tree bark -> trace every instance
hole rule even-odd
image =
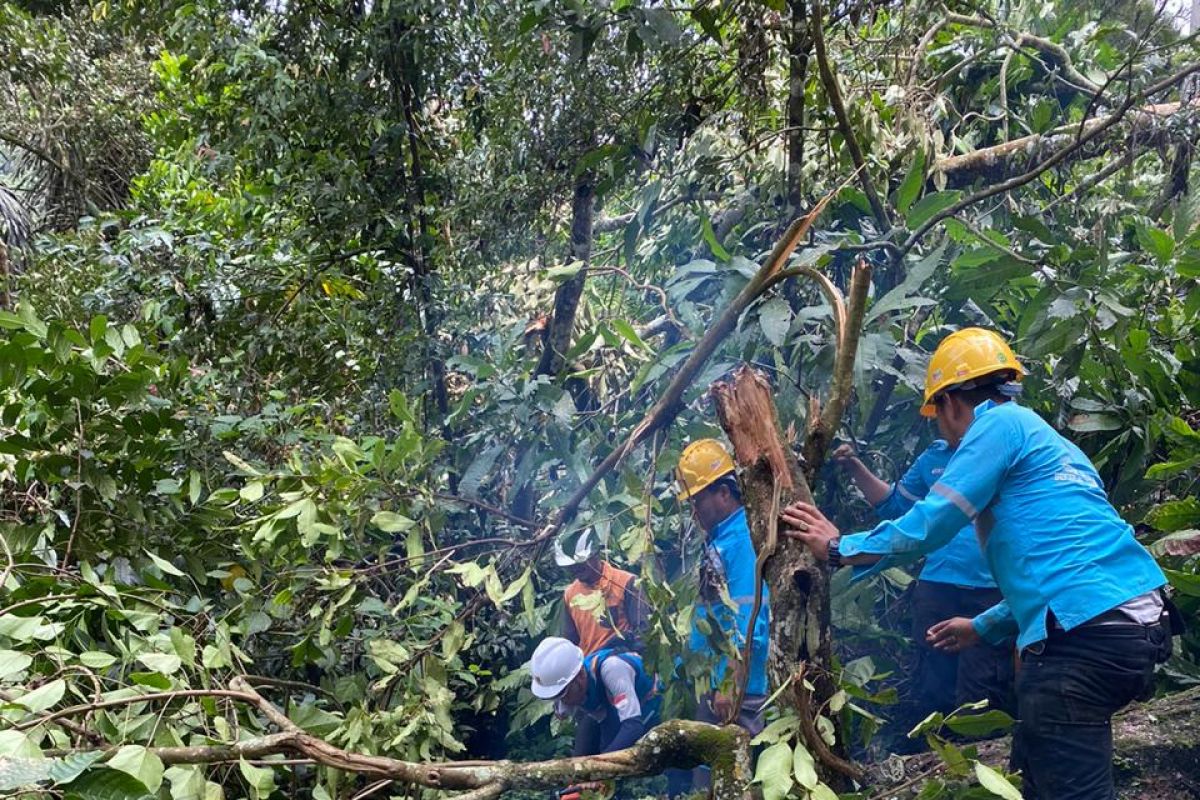
[[[803,165],[804,161],[807,69],[812,41],[808,27],[808,17],[807,0],[790,0],[791,24],[788,46],[789,64],[789,92],[787,108],[787,149],[788,153],[787,170],[787,183],[788,201],[793,213],[797,213],[803,206]]]
[[[829,575],[803,545],[777,535],[779,509],[796,500],[812,503],[813,497],[792,449],[782,433],[769,384],[761,373],[741,366],[729,382],[719,382],[711,389],[718,416],[732,446],[735,463],[740,467],[740,482],[752,539],[759,554],[770,553],[763,567],[764,582],[769,588],[771,650],[767,668],[773,690],[788,685],[784,696],[800,717],[805,733],[805,744],[818,759],[825,777],[830,781],[859,776],[859,770],[815,733],[815,720],[837,689],[832,670]]]
[[[555,294],[554,308],[547,335],[545,345],[537,371],[540,375],[558,375],[565,362],[565,355],[569,349],[578,308],[589,269],[592,242],[595,198],[593,180],[590,174],[585,173],[576,181],[572,204],[571,242],[569,256],[571,262],[580,262],[581,266],[577,273],[559,287]]]

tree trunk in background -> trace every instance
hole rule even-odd
[[[771,645],[768,670],[772,690],[792,681],[783,698],[798,714],[807,730],[804,738],[827,780],[837,781],[837,774],[847,778],[854,769],[839,752],[831,750],[815,732],[815,717],[837,690],[832,670],[829,574],[801,544],[778,535],[774,555],[765,562],[763,576],[769,595]],[[732,381],[715,383],[712,390],[719,420],[733,447],[734,459],[740,469],[740,482],[755,550],[761,552],[781,509],[797,499],[812,503],[812,495],[793,451],[781,431],[770,387],[761,373],[743,366],[735,372]]]
[[[554,308],[537,373],[544,375],[556,375],[562,370],[573,333],[575,318],[587,276],[592,244],[595,198],[592,176],[585,173],[576,182],[572,204],[571,244],[569,254],[569,261],[583,264],[577,273],[559,287],[555,294]]]
[[[788,45],[789,63],[789,93],[787,109],[787,197],[794,216],[804,207],[802,170],[804,161],[806,96],[805,92],[809,55],[812,43],[809,32],[807,0],[790,0],[791,22]]]
[[[593,178],[589,173],[584,173],[577,181],[573,192],[571,236],[568,261],[581,263],[578,272],[558,288],[555,294],[554,307],[543,342],[543,347],[536,374],[541,375],[557,376],[567,363],[565,357],[570,348],[576,316],[588,274],[596,212]],[[511,513],[523,519],[534,519],[538,499],[532,480],[518,487],[509,505]],[[579,409],[587,405],[586,395],[591,394],[586,382],[578,382],[568,386]],[[514,453],[514,463],[518,465],[528,456],[530,444],[526,441]]]

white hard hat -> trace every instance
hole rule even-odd
[[[562,693],[583,667],[583,652],[579,647],[566,639],[558,637],[548,637],[541,642],[535,650],[531,659],[532,693],[540,699],[552,699]]]
[[[564,549],[563,544],[564,537],[555,541],[555,559],[558,566],[566,567],[586,562],[593,554],[593,539],[591,530],[585,530],[579,535],[570,549]]]

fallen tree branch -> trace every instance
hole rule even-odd
[[[1081,126],[1080,133],[1073,142],[1061,148],[1027,172],[986,188],[959,201],[935,214],[909,236],[901,247],[902,254],[907,254],[932,228],[977,202],[1022,186],[1031,182],[1042,174],[1084,147],[1089,142],[1122,120],[1130,108],[1156,94],[1173,87],[1200,71],[1200,63],[1188,65],[1178,72],[1128,96],[1113,113],[1090,126]]]
[[[749,774],[749,735],[737,726],[721,727],[693,721],[675,720],[656,727],[631,748],[601,755],[525,763],[498,761],[426,764],[346,751],[302,730],[264,697],[257,693],[243,676],[232,679],[229,690],[192,690],[150,694],[65,709],[34,722],[41,725],[56,716],[135,702],[202,696],[230,697],[255,707],[280,731],[229,744],[147,748],[165,764],[215,764],[280,755],[300,756],[320,765],[381,779],[438,789],[467,791],[461,798],[494,798],[507,791],[555,788],[583,781],[647,776],[661,773],[666,768],[689,769],[705,763],[713,768],[714,786],[722,800],[748,800]]]
[[[1010,38],[1016,48],[1028,46],[1034,48],[1052,60],[1061,70],[1063,80],[1074,88],[1092,95],[1099,94],[1102,88],[1077,70],[1068,51],[1060,45],[1048,39],[1025,32],[1010,33],[1006,31],[1000,31]],[[945,23],[996,30],[1000,28],[994,20],[950,12],[945,15]]]
[[[986,169],[992,169],[1005,164],[1013,157],[1038,153],[1076,140],[1079,128],[1073,123],[1055,129],[1045,134],[1033,134],[959,155],[942,158],[934,163],[932,173],[941,173],[949,177],[961,174],[974,174]],[[1135,125],[1148,125],[1160,120],[1169,118],[1186,107],[1178,102],[1146,106],[1135,112]],[[1099,126],[1112,127],[1106,123],[1119,121],[1119,115],[1113,115],[1096,118],[1085,124],[1084,135],[1091,133]]]

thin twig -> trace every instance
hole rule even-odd
[[[78,429],[77,440],[77,486],[75,492],[75,511],[68,540],[60,569],[65,573],[68,569],[73,547],[76,538],[81,512],[82,493],[84,485],[82,471],[82,466],[84,446],[84,434],[81,407],[76,397],[74,404]]]

